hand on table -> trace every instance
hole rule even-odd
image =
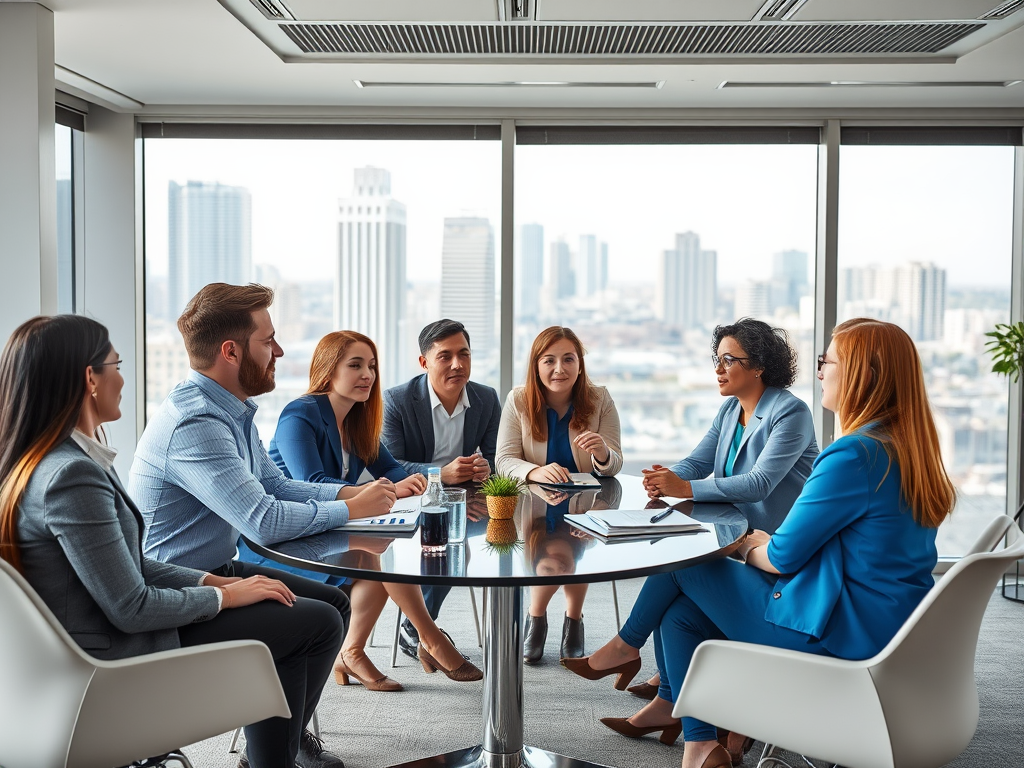
[[[267,600],[274,600],[290,607],[294,604],[296,597],[286,585],[280,581],[261,575],[236,580],[228,584],[217,587],[222,590],[222,609],[237,608],[250,605]]]
[[[489,463],[480,453],[474,453],[473,458],[474,473],[472,479],[474,482],[482,482],[490,476],[491,470]]]
[[[478,457],[485,465],[487,461],[475,454],[470,456],[459,456],[441,469],[441,479],[443,485],[459,485],[477,479],[479,472]]]
[[[571,479],[571,474],[567,469],[556,463],[551,463],[546,465],[537,467],[530,471],[527,476],[528,482],[543,483],[551,483],[555,484],[568,483]]]
[[[655,464],[652,468],[642,470],[643,478],[643,485],[650,498],[657,498],[663,496],[686,498],[692,497],[692,489],[689,481],[680,479],[676,474],[669,469],[661,465]]]
[[[403,498],[424,493],[427,487],[427,480],[422,474],[416,473],[402,480],[395,484],[397,498]]]
[[[587,430],[576,436],[573,441],[580,448],[593,456],[599,464],[606,464],[610,456],[610,451],[604,439],[597,433]]]
[[[351,519],[356,519],[387,514],[397,498],[397,494],[394,484],[389,480],[383,478],[363,486],[358,494],[348,500],[349,514]]]

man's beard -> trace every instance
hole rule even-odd
[[[239,385],[247,397],[255,397],[273,391],[276,385],[274,374],[275,361],[273,357],[268,367],[262,370],[250,354],[246,347],[243,352],[239,372]]]

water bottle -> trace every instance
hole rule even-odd
[[[429,467],[427,471],[428,479],[428,484],[424,493],[421,498],[421,508],[428,507],[435,507],[441,505],[443,488],[441,481],[441,469],[438,467]]]
[[[443,503],[443,491],[440,475],[440,468],[431,466],[428,470],[428,486],[421,499],[420,511],[421,515],[420,531],[423,554],[431,556],[439,556],[447,551],[448,539],[448,519],[447,510]]]

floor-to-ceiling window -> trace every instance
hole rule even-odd
[[[76,205],[79,201],[75,191],[77,179],[76,167],[81,167],[81,135],[84,128],[84,115],[58,105],[56,110],[57,120],[55,127],[56,220],[58,295],[58,311],[64,313],[76,312],[76,258],[77,248],[76,225],[79,218],[76,214]]]
[[[555,324],[573,327],[586,345],[589,377],[610,389],[621,419],[625,471],[636,473],[655,462],[669,465],[689,453],[706,432],[722,403],[711,361],[711,330],[742,317],[755,317],[785,330],[798,354],[799,374],[792,391],[810,404],[814,369],[812,348],[818,129],[733,133],[728,130],[620,129],[599,132],[530,128],[520,130],[515,169],[516,263],[515,383],[522,383],[531,343],[541,329]]]
[[[992,516],[1006,510],[1007,476],[1007,379],[991,373],[991,360],[984,350],[985,333],[1010,318],[1013,182],[1013,146],[920,145],[929,141],[928,132],[875,133],[874,141],[912,141],[917,144],[869,144],[871,131],[859,128],[844,135],[840,167],[840,216],[837,306],[838,321],[864,315],[894,322],[911,334],[922,357],[926,384],[939,432],[944,460],[959,493],[955,513],[938,531],[940,555],[962,555]]]
[[[272,437],[281,408],[307,389],[310,357],[318,340],[331,330],[348,329],[366,333],[377,343],[382,384],[390,387],[419,373],[417,337],[423,326],[446,315],[462,321],[470,332],[473,349],[473,379],[498,385],[497,266],[500,222],[500,148],[498,127],[431,128],[422,138],[385,138],[386,126],[375,139],[373,126],[360,131],[371,138],[347,139],[146,138],[145,147],[147,409],[151,412],[188,372],[188,362],[175,322],[187,302],[205,283],[260,283],[276,290],[271,312],[285,356],[277,364],[277,390],[259,399],[258,427],[265,442]]]

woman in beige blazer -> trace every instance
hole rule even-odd
[[[619,417],[607,389],[592,384],[586,374],[582,343],[569,328],[554,326],[543,330],[533,342],[525,385],[509,393],[501,416],[495,462],[497,472],[535,483],[559,483],[567,481],[571,472],[585,472],[605,476],[614,476],[622,467]],[[524,663],[535,664],[542,658],[547,634],[546,609],[558,586],[532,587],[524,650]],[[565,585],[567,608],[562,630],[561,657],[581,657],[584,653],[582,610],[587,584]]]

